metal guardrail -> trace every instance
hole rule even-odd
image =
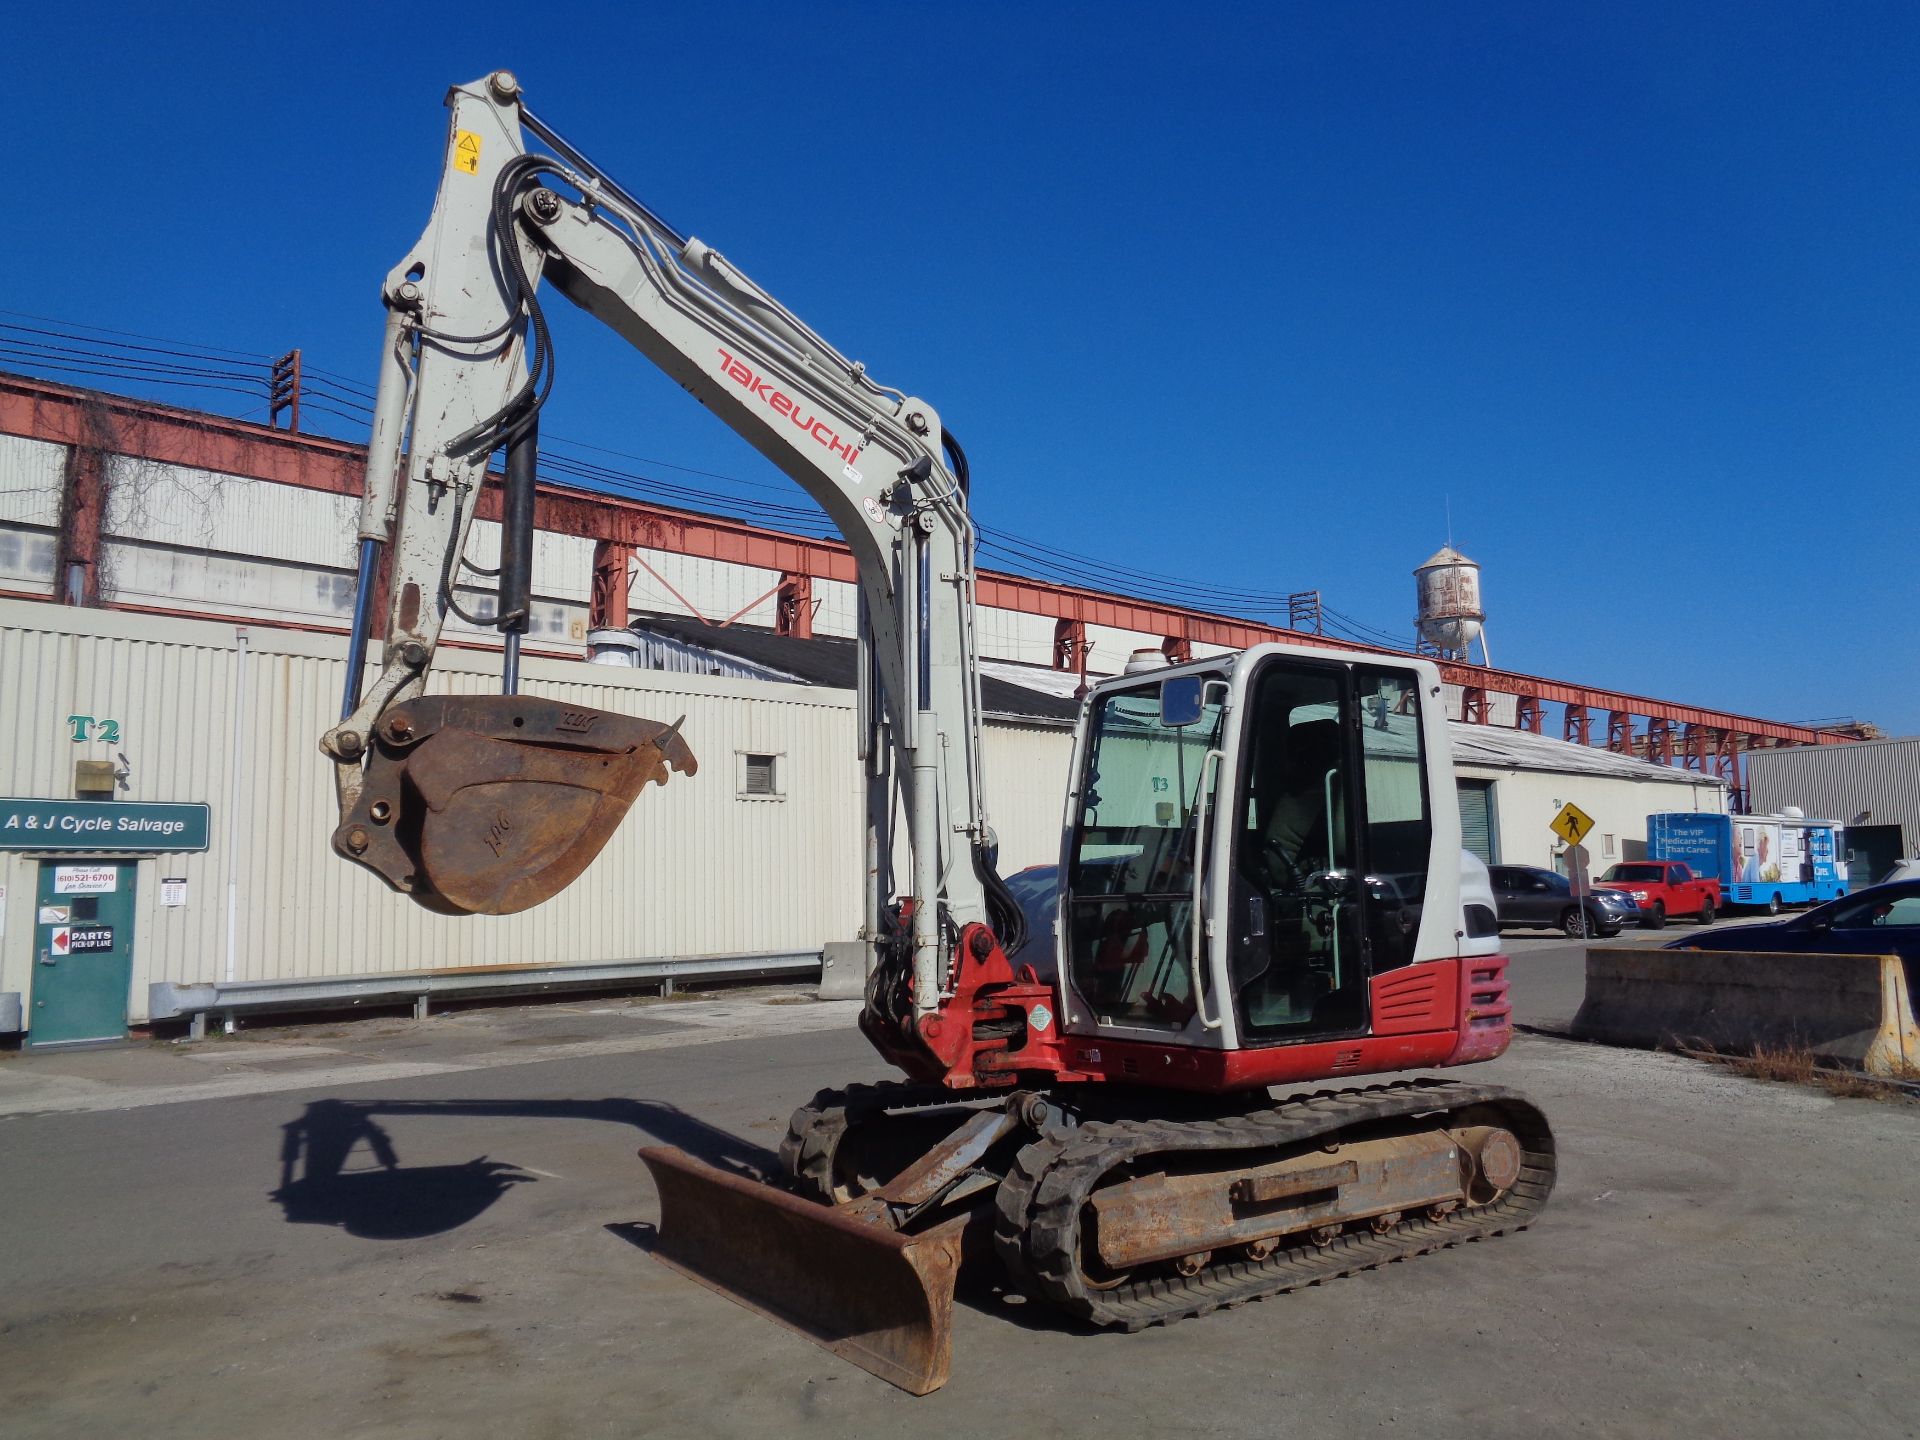
[[[812,952],[761,952],[699,957],[662,957],[588,964],[510,965],[281,980],[185,983],[155,982],[149,986],[149,1019],[156,1021],[189,1018],[194,1039],[204,1036],[208,1015],[231,1019],[235,1015],[412,1003],[416,1019],[428,1016],[434,998],[526,995],[654,983],[671,995],[675,982],[819,975],[822,953]]]

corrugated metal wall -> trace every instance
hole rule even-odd
[[[1920,736],[1835,745],[1749,751],[1745,759],[1754,813],[1780,813],[1787,805],[1797,806],[1809,817],[1835,819],[1844,824],[1863,812],[1871,812],[1869,824],[1902,826],[1904,854],[1920,853]]]
[[[1065,728],[988,722],[983,745],[986,799],[990,822],[1000,840],[1000,870],[1003,876],[1034,865],[1057,863],[1072,753],[1073,731]]]
[[[131,791],[125,798],[161,801],[209,801],[214,810],[213,850],[141,863],[137,883],[135,1009],[144,1012],[147,980],[215,973],[224,938],[228,728],[220,722],[233,703],[233,630],[215,626],[182,626],[172,643],[130,642],[118,633],[135,627],[152,636],[161,632],[160,622],[16,601],[0,603],[0,736],[0,792],[10,796],[71,797],[75,760],[129,758]],[[29,994],[38,861],[12,853],[0,853],[0,880],[9,890],[5,932],[0,941],[0,989]],[[73,713],[121,722],[117,744],[73,743],[67,717]],[[187,878],[190,902],[182,908],[162,908],[157,902],[161,875]]]
[[[524,961],[560,962],[812,947],[853,933],[858,918],[858,844],[850,698],[843,693],[532,660],[526,665],[527,691],[669,720],[684,712],[702,772],[647,792],[586,878],[553,902],[521,916],[456,920],[419,911],[328,851],[334,811],[327,769],[314,744],[336,708],[342,670],[337,641],[254,628],[244,654],[234,627],[0,602],[0,727],[17,740],[0,755],[0,791],[15,795],[70,795],[73,761],[125,751],[133,769],[130,799],[209,801],[214,810],[213,847],[207,854],[142,861],[136,935],[135,1018],[151,981],[331,974]],[[12,854],[0,859],[13,903],[0,957],[0,989],[26,990],[36,861]],[[747,801],[735,797],[735,751],[782,754],[784,799]],[[64,718],[75,711],[121,720],[120,746],[73,745]],[[447,655],[441,672],[446,690],[484,691],[498,684],[476,656]],[[188,878],[188,905],[161,909],[157,882],[162,873]],[[228,863],[235,893],[233,946],[227,943]]]
[[[0,795],[71,796],[74,760],[128,757],[131,800],[206,801],[214,811],[210,851],[139,862],[132,1017],[143,1019],[149,983],[328,975],[520,962],[560,963],[805,948],[852,936],[860,920],[861,806],[850,692],[533,659],[524,665],[526,692],[668,721],[682,714],[701,772],[646,791],[587,875],[555,900],[517,916],[448,918],[421,911],[328,849],[335,818],[330,776],[315,743],[336,713],[343,669],[338,638],[229,626],[0,600],[0,730],[13,742],[0,751]],[[1070,735],[1062,730],[994,724],[986,737],[989,799],[1009,869],[1055,858]],[[0,879],[10,896],[0,941],[0,990],[29,991],[37,859],[0,851]],[[442,651],[436,689],[483,694],[499,683],[485,656]],[[739,796],[740,754],[779,755],[780,797]],[[120,721],[118,745],[74,744],[65,717],[76,712]],[[162,875],[189,881],[185,907],[159,906]]]

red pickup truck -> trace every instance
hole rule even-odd
[[[1685,863],[1667,861],[1622,862],[1612,866],[1594,883],[1598,886],[1628,893],[1640,907],[1642,925],[1660,929],[1670,916],[1693,916],[1703,925],[1713,921],[1722,901],[1718,879],[1697,877]]]

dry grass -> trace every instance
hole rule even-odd
[[[1681,1054],[1719,1064],[1738,1074],[1759,1080],[1792,1084],[1813,1088],[1839,1098],[1911,1099],[1909,1087],[1920,1079],[1920,1071],[1910,1067],[1902,1076],[1885,1079],[1821,1064],[1811,1049],[1803,1045],[1759,1046],[1747,1054],[1722,1052],[1698,1043],[1679,1047]]]
[[[1813,1082],[1817,1087],[1836,1097],[1883,1099],[1899,1098],[1904,1093],[1893,1085],[1873,1077],[1846,1071],[1825,1070],[1816,1072]]]
[[[1795,1084],[1811,1084],[1819,1068],[1811,1050],[1803,1046],[1778,1047],[1756,1047],[1749,1056],[1730,1055],[1724,1058],[1728,1067],[1751,1078]]]

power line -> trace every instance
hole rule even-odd
[[[1143,570],[1066,550],[981,524],[981,536],[1015,543],[1022,548],[1064,562],[1078,564],[1103,573],[1135,579],[1179,586],[1189,593],[1214,595],[1230,601],[1256,604],[1268,609],[1285,609],[1291,599],[1287,593],[1259,591],[1190,580],[1157,572]]]
[[[157,344],[178,345],[186,344],[195,349],[212,353],[227,354],[270,363],[273,357],[260,353],[199,344],[195,342],[183,342],[167,337],[159,337],[62,320],[31,313],[0,308],[0,313],[20,319],[34,320],[44,324],[64,327],[67,331],[78,330],[152,341]]]
[[[24,357],[35,359],[34,368],[39,371],[81,375],[97,378],[130,380],[148,382],[153,378],[139,373],[132,373],[99,365],[83,365],[63,363],[39,357]],[[169,386],[196,390],[219,391],[252,397],[259,393],[258,389],[186,379],[172,379],[162,382]],[[15,358],[6,346],[0,346],[0,358]]]
[[[1323,605],[1323,614],[1332,628],[1336,628],[1347,637],[1409,651],[1415,648],[1415,642],[1407,637],[1397,636]]]

